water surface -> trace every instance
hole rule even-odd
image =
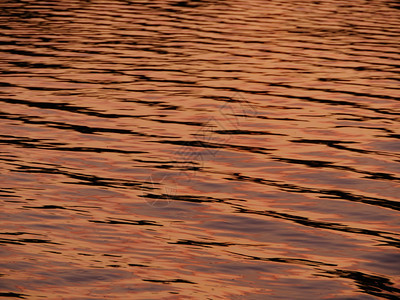
[[[400,180],[399,103],[399,2],[386,0],[325,1],[161,0],[147,1],[97,0],[34,1],[3,0],[1,4],[0,60],[1,80],[0,110],[1,216],[1,296],[8,298],[46,299],[400,299],[399,209]]]

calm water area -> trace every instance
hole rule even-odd
[[[323,0],[317,1],[278,0],[0,0],[0,225],[0,299],[63,299],[84,300],[107,299],[196,299],[288,299],[400,299],[400,84],[400,2],[392,0]]]

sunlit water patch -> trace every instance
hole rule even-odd
[[[391,0],[355,1],[244,1],[240,0],[98,1],[28,1],[6,0],[1,3],[1,55],[0,136],[2,247],[0,296],[7,298],[38,299],[396,299],[400,297],[399,212],[400,150],[399,133],[399,4]]]

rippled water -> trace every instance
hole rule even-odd
[[[136,1],[110,0],[65,1],[3,0],[1,4],[1,173],[2,224],[1,235],[1,296],[11,298],[44,299],[400,299],[399,208],[400,154],[399,129],[399,63],[400,18],[398,1],[374,0],[337,1],[151,0]]]

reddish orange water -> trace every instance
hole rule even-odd
[[[124,1],[120,0],[64,1],[4,0],[1,4],[1,149],[1,268],[0,295],[6,298],[53,299],[398,299],[400,295],[399,212],[400,150],[399,133],[399,1],[300,1],[186,0]]]

